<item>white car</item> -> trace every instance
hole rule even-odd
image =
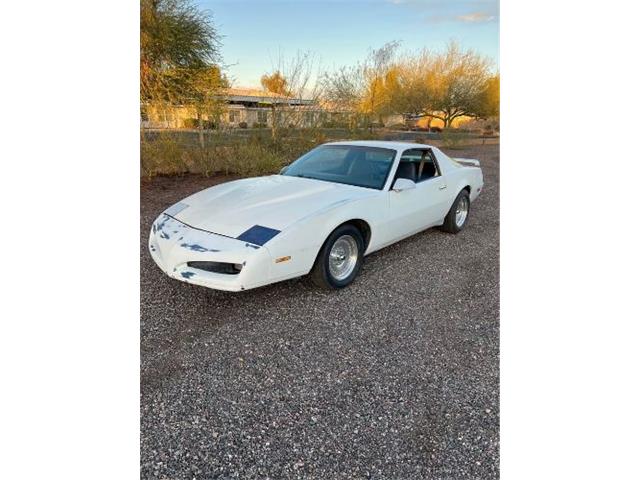
[[[243,179],[217,185],[192,195],[164,211],[153,224],[149,240],[150,253],[157,265],[171,278],[219,290],[241,291],[309,274],[318,286],[340,289],[350,284],[359,272],[364,256],[425,229],[437,226],[446,232],[458,233],[466,223],[471,203],[477,198],[483,188],[483,176],[477,160],[450,158],[436,147],[413,143],[382,141],[355,141],[329,143],[318,146],[275,175]]]

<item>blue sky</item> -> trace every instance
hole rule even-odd
[[[329,70],[344,65],[351,65],[365,58],[370,48],[377,48],[390,41],[397,40],[401,42],[400,51],[415,51],[423,48],[442,49],[451,38],[465,47],[470,47],[493,59],[497,70],[499,61],[499,6],[497,0],[324,0],[273,1],[245,0],[195,0],[198,5],[211,13],[214,22],[223,37],[222,56],[234,86],[258,87],[261,74],[272,71],[280,56],[288,59],[298,51],[313,51],[321,69]]]

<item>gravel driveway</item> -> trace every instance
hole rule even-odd
[[[499,439],[499,145],[487,145],[449,152],[452,156],[479,158],[484,171],[485,189],[472,208],[466,230],[455,236],[432,229],[368,256],[356,283],[342,291],[321,292],[303,278],[235,294],[218,292],[169,279],[154,265],[145,246],[151,222],[163,209],[191,193],[217,182],[213,179],[190,177],[144,181],[141,187],[141,478],[272,478],[485,479],[498,477]]]

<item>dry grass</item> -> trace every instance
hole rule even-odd
[[[218,174],[246,176],[259,176],[278,172],[282,167],[290,163],[315,146],[331,140],[324,131],[312,129],[284,130],[277,141],[271,140],[269,130],[242,135],[218,133],[208,134],[203,148],[193,138],[185,140],[184,136],[171,132],[156,133],[151,137],[141,136],[141,171],[143,176],[148,177],[159,175],[179,175],[189,173],[195,173],[207,176]],[[354,131],[350,136],[361,139],[373,136]]]
[[[373,133],[366,130],[326,129],[294,129],[281,131],[277,141],[272,140],[270,130],[266,129],[240,132],[207,132],[205,136],[204,149],[199,145],[197,131],[176,131],[157,132],[141,135],[141,172],[144,177],[153,177],[157,175],[181,175],[192,173],[208,176],[221,174],[245,177],[265,175],[275,173],[317,145],[330,141],[356,139],[392,139],[388,131],[381,130]],[[473,145],[499,143],[499,138],[482,138],[454,130],[443,132],[440,138],[423,137],[419,134],[405,140],[434,145],[455,150]]]

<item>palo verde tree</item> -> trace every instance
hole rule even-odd
[[[198,8],[189,0],[140,0],[140,89],[141,105],[195,105],[202,127],[201,113],[211,105],[222,87],[226,86],[226,81],[219,68],[220,58],[219,52],[220,37],[209,16]]]
[[[400,106],[443,121],[445,128],[450,127],[455,119],[463,116],[476,117],[483,116],[486,108],[485,96],[488,82],[491,76],[489,59],[480,55],[472,50],[462,50],[455,42],[451,42],[445,52],[437,53],[425,50],[416,57],[408,59],[403,65],[398,95]]]
[[[261,84],[264,90],[270,93],[285,97],[289,97],[291,93],[288,87],[288,81],[280,71],[277,70],[270,74],[264,74],[261,78]],[[277,99],[273,99],[270,105],[271,109],[271,123],[272,139],[277,139],[279,128],[280,114],[277,108],[278,106]]]
[[[322,78],[325,98],[327,102],[365,117],[367,125],[371,126],[373,118],[389,113],[391,93],[397,81],[397,75],[394,60],[395,54],[400,42],[394,41],[383,45],[380,49],[371,50],[365,60],[353,66],[343,67],[333,72],[326,72]]]
[[[455,43],[450,43],[445,52],[434,52],[426,49],[417,54],[405,54],[400,57],[396,56],[397,42],[392,42],[377,50],[373,50],[365,61],[351,67],[344,67],[323,77],[328,100],[371,118],[391,114],[426,116],[442,120],[446,128],[450,127],[455,119],[463,116],[482,117],[493,115],[498,108],[499,90],[499,77],[491,75],[491,61],[471,50],[464,50]]]
[[[289,91],[287,79],[284,77],[280,71],[277,70],[271,74],[266,74],[261,77],[261,84],[264,90],[273,93],[280,95],[286,96],[290,96],[291,92]]]
[[[485,83],[483,93],[481,99],[481,108],[478,116],[481,118],[499,117],[500,111],[500,77],[498,73],[496,75],[489,77]]]

